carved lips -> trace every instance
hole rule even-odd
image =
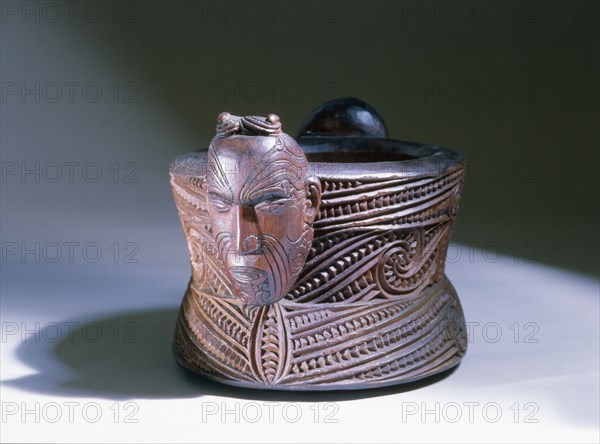
[[[270,294],[268,290],[268,274],[264,271],[253,267],[241,266],[237,266],[229,268],[229,272],[235,283],[237,288],[239,288],[241,293],[240,296],[242,300],[251,298],[260,301],[268,301]]]

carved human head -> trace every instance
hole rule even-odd
[[[281,131],[281,124],[277,116],[272,114],[267,117],[250,116],[240,117],[223,113],[218,116],[217,133],[209,147],[206,189],[208,197],[208,210],[212,233],[217,245],[219,254],[237,296],[242,302],[255,305],[265,305],[277,302],[287,294],[296,280],[306,260],[313,237],[312,224],[318,212],[321,191],[319,181],[310,174],[306,158],[302,150],[293,138]]]

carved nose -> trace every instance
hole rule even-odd
[[[260,250],[260,245],[258,237],[259,233],[256,216],[254,209],[247,206],[237,207],[236,224],[236,231],[235,235],[236,243],[236,248],[242,255],[247,254],[257,254]]]

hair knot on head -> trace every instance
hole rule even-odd
[[[240,128],[240,122],[241,118],[237,116],[234,116],[227,112],[223,112],[218,116],[217,123],[216,131],[218,137],[225,138],[235,134],[239,134]]]
[[[262,136],[276,136],[280,135],[282,126],[279,117],[274,114],[270,114],[266,117],[258,116],[245,116],[243,117],[231,115],[230,113],[224,112],[219,114],[216,131],[218,137],[223,138],[229,137],[233,135]]]

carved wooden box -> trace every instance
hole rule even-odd
[[[415,381],[456,366],[466,352],[467,342],[463,312],[455,290],[444,273],[445,255],[460,201],[464,170],[463,156],[440,146],[387,139],[386,126],[372,107],[355,99],[341,99],[326,103],[311,114],[296,141],[281,130],[281,123],[276,115],[239,117],[224,113],[219,116],[216,135],[207,151],[198,151],[178,157],[169,167],[172,189],[190,251],[192,275],[180,309],[173,347],[177,363],[206,377],[228,384],[265,389],[292,390],[330,390],[366,388]]]

